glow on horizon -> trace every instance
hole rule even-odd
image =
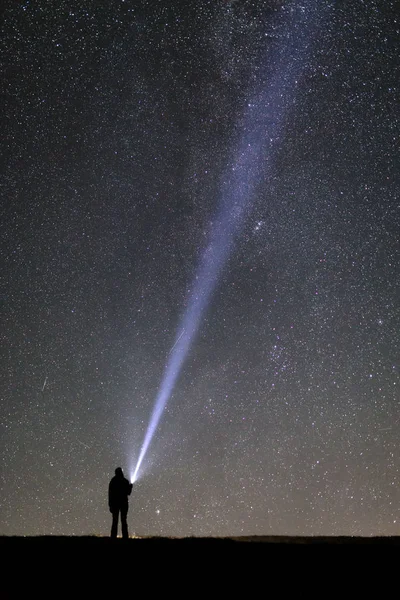
[[[269,175],[276,149],[284,129],[285,118],[295,99],[297,84],[311,47],[311,43],[318,27],[316,8],[319,3],[315,0],[307,0],[302,7],[289,4],[284,14],[287,21],[284,25],[286,34],[282,34],[274,53],[275,63],[267,85],[261,73],[241,118],[242,132],[230,163],[222,177],[220,207],[211,229],[209,242],[202,256],[187,304],[173,345],[170,352],[139,455],[131,480],[136,482],[143,461],[191,347],[199,330],[202,318],[208,307],[221,273],[231,254],[235,238],[251,205],[255,190],[261,177]]]

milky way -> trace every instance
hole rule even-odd
[[[106,487],[117,465],[127,472],[137,460],[166,368],[183,348],[186,354],[132,493],[129,516],[130,533],[173,535],[319,534],[400,535],[399,380],[399,117],[398,11],[392,1],[297,2],[244,0],[199,2],[22,2],[9,0],[3,12],[2,39],[3,131],[1,245],[2,268],[1,301],[1,535],[110,533]],[[226,248],[197,317],[189,317],[209,256],[226,241]]]

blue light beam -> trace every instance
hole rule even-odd
[[[186,358],[198,332],[203,315],[207,308],[222,271],[232,251],[234,241],[248,212],[255,189],[262,176],[269,176],[276,148],[283,132],[286,117],[295,100],[298,81],[310,52],[313,40],[318,29],[317,0],[306,0],[300,4],[296,2],[289,3],[280,13],[279,40],[272,57],[268,60],[270,74],[264,72],[259,76],[241,119],[241,134],[233,158],[222,179],[220,207],[211,229],[209,242],[201,259],[188,302],[169,356],[134,472],[131,478],[133,482],[137,480],[139,471]]]

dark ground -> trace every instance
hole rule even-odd
[[[378,595],[382,598],[397,595],[400,537],[378,538],[307,538],[303,537],[191,538],[178,539],[158,538],[143,538],[126,540],[97,537],[0,537],[1,562],[3,575],[0,598],[18,598],[33,594],[37,597],[77,598],[110,597],[120,590],[124,590],[124,596],[153,597],[160,594],[182,597],[224,597],[228,594],[247,597],[254,592],[266,597],[302,595],[358,597],[361,593]]]

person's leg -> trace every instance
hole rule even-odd
[[[111,534],[111,538],[115,538],[117,537],[118,523],[119,513],[119,509],[115,510],[114,510],[112,514],[113,518],[112,525]]]
[[[128,533],[127,516],[128,510],[128,506],[121,508],[121,519],[122,533],[122,537],[126,539],[129,537]]]

